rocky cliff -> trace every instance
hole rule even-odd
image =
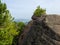
[[[40,17],[32,16],[32,22],[31,20],[25,28],[24,31],[21,35],[19,39],[19,43],[17,44],[22,45],[60,45],[60,16],[54,14],[52,15],[43,15]]]

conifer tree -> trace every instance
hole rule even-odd
[[[7,7],[6,4],[1,2],[1,0],[0,1],[0,45],[12,45],[12,43],[14,36],[16,36],[18,33],[14,23],[12,19],[13,19],[9,11],[8,9],[7,11]]]

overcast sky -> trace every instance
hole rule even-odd
[[[30,19],[33,14],[34,11],[39,4],[41,6],[39,7],[46,9],[48,15],[49,14],[60,14],[60,0],[3,0],[3,3],[4,1],[7,5],[7,7],[10,11],[12,16],[16,18],[17,19]]]

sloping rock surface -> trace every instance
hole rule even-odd
[[[40,17],[32,16],[32,21],[30,21],[28,25],[25,27],[24,31],[20,37],[19,39],[19,43],[17,44],[22,45],[60,45],[60,16],[56,15],[43,15]]]

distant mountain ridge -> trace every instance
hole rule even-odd
[[[16,22],[28,22],[32,19],[15,19]]]

